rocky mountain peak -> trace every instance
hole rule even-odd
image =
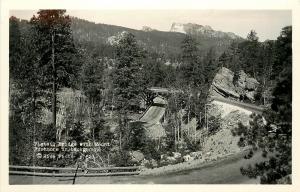
[[[184,29],[184,24],[180,23],[172,23],[171,27],[170,32],[175,32],[186,33],[186,31]]]
[[[218,31],[214,30],[211,26],[207,25],[201,25],[193,23],[179,23],[173,22],[170,29],[170,32],[176,32],[193,35],[202,35],[212,38],[228,38],[233,39],[242,38],[231,32],[226,32]]]

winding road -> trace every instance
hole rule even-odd
[[[259,184],[259,179],[251,179],[246,176],[243,176],[240,172],[240,166],[247,166],[263,160],[263,158],[260,153],[256,153],[251,159],[247,160],[243,158],[246,152],[241,153],[222,160],[218,160],[214,162],[202,164],[199,164],[199,167],[195,169],[155,176],[154,175],[146,176],[119,176],[97,177],[80,177],[76,179],[76,184]],[[10,184],[72,184],[72,180],[66,180],[71,178],[44,177],[30,176],[26,176],[10,175]]]
[[[241,153],[233,155],[227,158],[207,163],[199,163],[196,168],[188,170],[153,176],[155,175],[121,176],[93,177],[78,177],[75,184],[130,184],[128,183],[135,184],[258,184],[260,179],[251,179],[246,176],[241,175],[240,168],[248,166],[248,164],[255,164],[255,163],[263,160],[262,154],[257,153],[250,159],[247,160],[243,158],[246,152],[241,152]],[[158,125],[165,112],[166,101],[160,97],[156,97],[154,100],[154,104],[143,114],[139,121],[144,122],[147,129],[152,131],[158,129],[157,126]],[[9,180],[10,184],[72,184],[72,178],[44,177],[38,176],[30,176],[10,175]],[[256,112],[260,112],[260,108],[247,107]],[[221,101],[227,103],[230,101]],[[162,133],[154,133],[158,135]],[[236,105],[239,103],[233,103]],[[246,107],[244,106],[239,106],[240,107]]]
[[[215,101],[224,103],[238,107],[240,107],[242,109],[250,111],[258,114],[262,114],[264,110],[264,108],[256,105],[252,104],[245,103],[233,100],[219,97],[211,97],[212,101]]]

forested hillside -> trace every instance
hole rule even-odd
[[[184,155],[201,150],[202,145],[201,140],[190,139],[183,129],[184,125],[194,118],[196,122],[197,131],[203,130],[207,121],[212,122],[208,135],[214,135],[220,125],[217,118],[208,119],[204,116],[209,90],[217,71],[223,66],[234,72],[233,83],[238,83],[241,69],[260,83],[254,100],[245,101],[268,107],[270,111],[268,122],[272,122],[278,116],[291,123],[291,79],[292,71],[291,26],[283,28],[277,40],[260,42],[255,31],[250,31],[247,39],[218,38],[173,32],[149,31],[140,31],[117,26],[93,23],[66,15],[65,10],[41,10],[29,21],[22,21],[15,17],[10,17],[9,36],[10,106],[9,110],[10,164],[23,165],[60,166],[74,166],[82,154],[77,153],[73,159],[57,159],[36,160],[33,142],[46,141],[106,142],[111,144],[99,153],[89,152],[93,157],[89,166],[124,166],[140,164],[150,167],[162,166],[166,164],[162,156],[176,152]],[[163,125],[167,135],[157,140],[146,137],[143,124],[137,120],[147,108],[152,105],[156,95],[147,88],[162,87],[179,91],[175,93],[162,95],[167,102]],[[134,152],[144,157],[133,161]],[[177,158],[173,163],[184,161]],[[280,176],[289,174],[288,170]],[[281,107],[286,107],[288,111],[284,111]],[[285,142],[290,142],[290,136]],[[276,122],[279,127],[281,122]]]
[[[72,18],[72,24],[71,26],[73,33],[75,41],[85,44],[87,49],[89,50],[97,48],[103,50],[99,52],[112,56],[109,48],[107,48],[118,34],[124,31],[127,31],[133,34],[140,43],[147,48],[147,50],[152,52],[159,53],[163,59],[168,60],[178,60],[179,58],[181,42],[184,38],[185,34],[176,32],[166,32],[155,30],[150,30],[146,31],[131,29],[119,26],[115,26],[104,24],[98,24],[77,18]],[[197,42],[199,42],[198,47],[202,54],[203,55],[209,51],[207,50],[213,49],[217,55],[221,54],[233,41],[241,42],[243,38],[232,38],[229,36],[213,36],[209,33],[196,33],[195,30],[191,30],[187,33],[194,37]],[[104,50],[101,46],[105,46]]]

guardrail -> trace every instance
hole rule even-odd
[[[72,177],[76,174],[75,178],[76,177],[88,177],[107,176],[111,176],[132,175],[138,175],[140,172],[140,167],[136,166],[128,167],[113,167],[91,168],[84,169],[80,168],[70,168],[50,167],[46,167],[24,166],[18,166],[10,165],[9,168],[9,174],[12,175],[18,175],[39,176],[64,177]]]

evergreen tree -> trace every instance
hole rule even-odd
[[[274,88],[272,77],[273,70],[273,66],[275,61],[276,55],[275,50],[276,52],[275,41],[267,41],[263,43],[261,50],[261,56],[262,66],[257,70],[259,70],[259,74],[258,81],[261,82],[259,87],[260,93],[259,92],[257,93],[261,95],[260,96],[255,99],[258,100],[260,105],[261,104],[266,105],[270,103],[271,94],[270,91],[273,86]]]
[[[144,85],[141,80],[142,70],[143,69],[142,60],[144,58],[144,54],[143,50],[139,47],[135,38],[133,34],[126,32],[120,34],[118,41],[116,45],[116,62],[114,68],[112,72],[112,77],[114,93],[115,102],[114,103],[117,113],[119,122],[118,131],[120,151],[121,149],[123,152],[124,145],[128,139],[129,121],[129,113],[138,111],[143,92],[148,88],[143,86]]]
[[[273,67],[273,73],[272,78],[275,79],[282,70],[288,65],[292,62],[292,27],[290,26],[288,26],[283,28],[280,35],[277,39],[276,43],[275,44],[275,59]]]
[[[53,124],[53,129],[56,129],[56,117],[57,105],[56,96],[57,88],[64,86],[68,87],[72,86],[72,82],[75,82],[78,70],[79,70],[79,64],[76,58],[77,52],[74,45],[70,25],[71,25],[71,21],[69,16],[65,15],[66,10],[39,10],[36,16],[32,17],[30,22],[32,25],[36,35],[34,39],[35,40],[34,44],[36,45],[36,51],[39,57],[41,58],[39,64],[39,73],[43,76],[42,83],[44,85],[44,89],[50,89],[52,84],[52,104],[51,102],[53,118],[52,119]]]
[[[211,84],[214,77],[218,69],[218,64],[215,58],[216,58],[215,52],[213,48],[211,48],[206,55],[204,59],[205,69],[204,67],[205,73],[205,83],[209,85]]]
[[[253,30],[251,30],[247,37],[247,41],[245,43],[245,47],[242,48],[243,54],[244,52],[243,59],[244,64],[243,69],[244,69],[246,73],[248,73],[255,78],[257,78],[257,69],[259,68],[260,62],[259,56],[260,50],[260,45],[258,41],[257,33]]]
[[[100,137],[98,133],[104,128],[104,123],[102,110],[104,97],[103,93],[104,89],[104,64],[101,59],[93,58],[86,53],[84,56],[85,63],[82,68],[81,78],[82,84],[82,89],[84,93],[87,97],[89,109],[88,113],[89,115],[89,126],[91,133],[91,137],[93,141],[94,141]]]
[[[229,61],[228,63],[230,57],[229,57],[228,53],[225,52],[224,51],[218,59],[220,68],[221,67],[224,67],[229,68],[228,65]]]
[[[10,78],[11,80],[15,80],[18,79],[18,74],[21,72],[22,68],[21,60],[22,54],[21,56],[22,52],[21,34],[19,27],[19,22],[21,22],[17,18],[12,16],[9,20],[9,62],[11,67],[9,68],[10,72]]]
[[[81,77],[82,85],[82,89],[90,102],[91,103],[95,104],[100,102],[101,100],[102,92],[104,88],[103,86],[103,82],[104,74],[103,75],[104,69],[104,64],[102,60],[98,58],[92,58],[91,56],[87,55],[84,57],[85,61],[84,65],[82,67],[82,73]]]
[[[10,145],[10,151],[11,163],[16,164],[21,164],[32,165],[33,161],[33,142],[43,138],[44,134],[37,134],[42,132],[43,127],[39,122],[39,117],[42,109],[45,105],[45,99],[41,96],[44,94],[41,89],[41,76],[38,69],[39,56],[36,54],[34,40],[35,35],[34,31],[30,29],[20,32],[19,27],[20,21],[12,16],[10,19],[10,53],[9,57],[10,63],[10,79],[9,83],[10,105],[9,129]],[[23,149],[19,147],[23,145]]]
[[[204,68],[200,62],[198,44],[195,39],[191,36],[187,34],[185,38],[182,42],[181,48],[182,50],[182,61],[183,63],[181,67],[182,74],[181,74],[183,81],[189,88],[194,87],[198,87],[203,83],[204,79]]]
[[[252,158],[253,151],[259,150],[263,152],[263,157],[266,157],[265,161],[258,163],[254,166],[250,166],[247,168],[241,168],[242,174],[248,175],[250,177],[256,177],[260,175],[261,183],[277,183],[284,178],[288,180],[286,182],[290,183],[292,179],[288,176],[292,173],[292,156],[291,152],[292,148],[292,70],[291,49],[291,31],[287,30],[289,28],[284,28],[280,36],[277,40],[280,45],[281,51],[285,53],[285,57],[281,57],[281,62],[285,62],[285,67],[278,76],[276,86],[273,91],[273,98],[271,108],[264,112],[263,116],[258,115],[254,115],[249,127],[241,125],[232,133],[242,136],[238,145],[243,146],[248,145],[252,146],[252,150],[247,158]],[[282,42],[285,42],[285,46],[283,46]]]
[[[115,101],[116,109],[122,114],[127,114],[131,111],[138,111],[142,92],[147,88],[141,86],[141,78],[143,66],[142,64],[142,60],[144,57],[144,53],[138,45],[134,37],[131,33],[123,32],[120,36],[120,38],[116,46],[116,60],[115,67],[112,72],[112,76],[114,88]]]

